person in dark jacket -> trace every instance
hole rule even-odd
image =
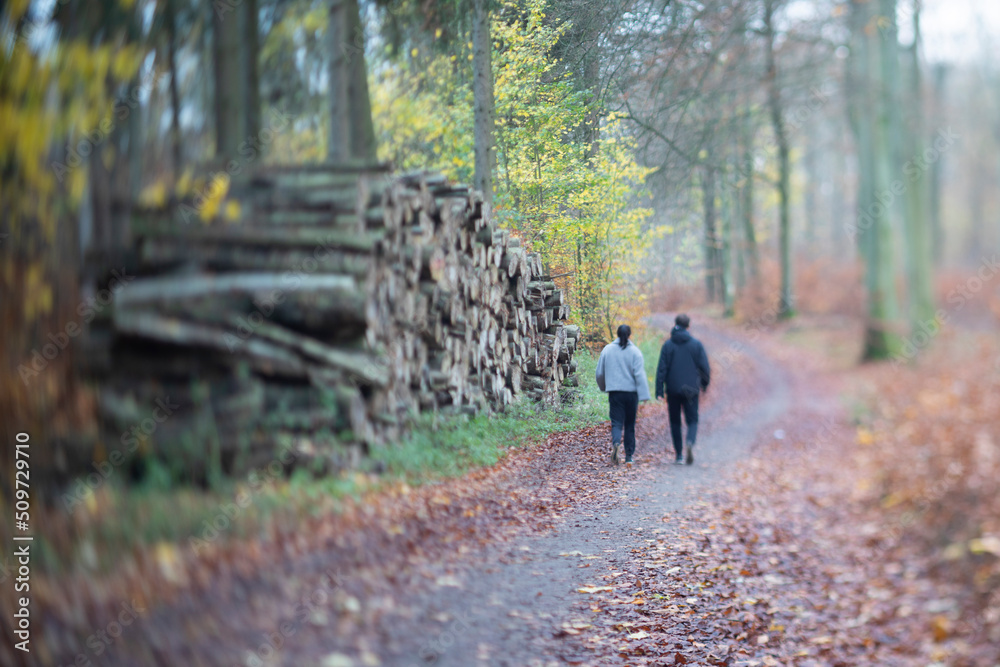
[[[681,416],[682,410],[687,424],[687,447],[686,464],[693,465],[693,449],[697,437],[699,392],[706,392],[710,379],[710,367],[704,346],[688,332],[690,317],[680,313],[676,318],[670,337],[661,348],[656,378],[655,393],[658,400],[665,396],[667,400],[672,441],[676,457],[675,463],[680,464],[685,462],[682,437]]]

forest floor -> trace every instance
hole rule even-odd
[[[910,499],[899,490],[916,488],[883,471],[904,456],[902,468],[930,459],[915,449],[888,449],[909,406],[955,405],[945,384],[933,381],[934,396],[925,397],[919,371],[887,364],[857,369],[858,325],[846,320],[784,324],[766,331],[698,318],[691,331],[704,342],[713,361],[714,379],[704,401],[695,465],[673,466],[665,405],[642,406],[635,465],[614,467],[609,463],[608,424],[556,435],[463,477],[417,488],[401,484],[360,500],[347,511],[276,530],[270,536],[224,546],[181,569],[165,558],[159,565],[168,586],[153,600],[124,588],[82,623],[95,631],[84,641],[75,630],[47,647],[42,664],[364,666],[743,665],[995,665],[1000,660],[996,582],[1000,545],[986,523],[975,536],[938,531],[928,540],[909,532],[939,524],[935,512],[958,486],[967,492],[976,477],[968,467],[944,464],[937,486]],[[975,415],[959,415],[986,457],[993,456],[996,412],[988,396],[976,398]],[[131,604],[139,621],[122,628],[113,623],[122,604]],[[995,397],[999,363],[985,381]],[[899,395],[874,397],[868,393],[889,386]],[[99,635],[114,626],[113,639]]]

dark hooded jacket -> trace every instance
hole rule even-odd
[[[666,393],[696,395],[699,391],[707,388],[710,380],[710,368],[706,352],[701,342],[694,338],[686,329],[676,326],[672,329],[670,337],[661,348],[656,379],[655,393],[658,399]]]

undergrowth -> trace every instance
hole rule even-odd
[[[422,415],[408,435],[399,442],[372,448],[358,470],[319,477],[302,468],[289,477],[260,468],[244,478],[225,479],[210,490],[164,484],[153,474],[146,483],[126,484],[116,477],[67,510],[61,503],[45,510],[50,528],[39,542],[41,570],[50,572],[85,571],[109,571],[138,545],[172,544],[178,547],[195,545],[206,538],[241,539],[266,534],[267,525],[277,521],[285,525],[302,517],[340,511],[345,502],[396,484],[420,485],[462,475],[471,470],[495,464],[510,451],[544,440],[550,434],[581,429],[607,420],[607,399],[593,381],[598,356],[582,349],[577,352],[579,386],[572,400],[553,408],[518,400],[503,413],[451,418]],[[651,337],[637,342],[643,352],[652,392],[660,340]],[[250,498],[242,507],[235,500]]]

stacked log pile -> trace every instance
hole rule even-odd
[[[129,430],[164,396],[181,408],[159,426],[154,442],[189,442],[192,461],[172,450],[170,458],[192,469],[207,450],[203,474],[246,469],[273,458],[276,445],[289,445],[304,460],[320,460],[333,469],[354,466],[367,445],[397,440],[415,414],[426,411],[473,412],[504,409],[518,393],[554,404],[561,386],[572,383],[579,329],[563,324],[569,313],[563,294],[545,274],[540,259],[483,216],[480,194],[429,173],[391,178],[386,172],[325,166],[261,171],[233,195],[240,204],[239,221],[202,223],[183,207],[135,213],[132,276],[116,291],[110,317],[94,320],[85,357],[101,385],[101,413],[110,432]]]
[[[373,290],[369,320],[369,342],[389,363],[390,389],[374,403],[375,412],[394,424],[413,410],[475,413],[484,409],[503,410],[519,393],[550,404],[559,401],[559,389],[577,369],[573,357],[580,334],[578,327],[563,325],[570,312],[564,295],[544,272],[539,254],[526,252],[520,242],[483,215],[481,195],[462,186],[452,186],[442,176],[420,174],[398,177],[383,189],[380,204],[369,208],[365,216],[366,232],[383,231],[370,277]]]

